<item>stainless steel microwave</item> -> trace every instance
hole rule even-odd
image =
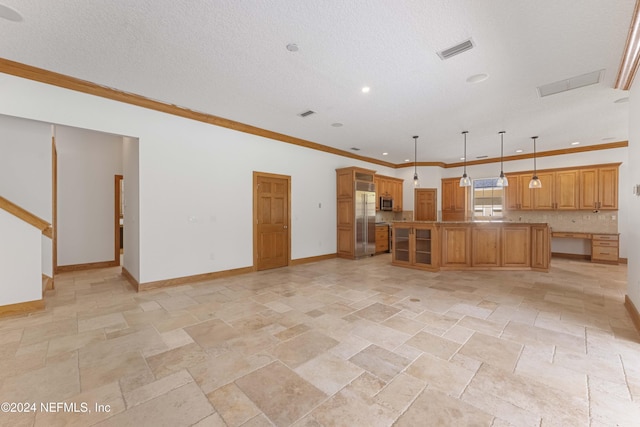
[[[385,196],[381,196],[380,199],[380,210],[383,211],[392,211],[393,209],[393,198],[391,197]]]

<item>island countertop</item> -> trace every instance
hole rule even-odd
[[[433,271],[446,270],[529,270],[548,271],[551,256],[550,241],[550,227],[545,223],[529,223],[506,221],[465,221],[449,222],[427,221],[393,221],[392,265],[424,269]]]

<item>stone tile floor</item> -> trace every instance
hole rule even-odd
[[[0,402],[36,403],[35,413],[0,413],[1,426],[131,425],[204,426],[469,426],[640,426],[640,338],[623,306],[627,267],[554,259],[550,272],[453,272],[431,273],[390,266],[390,254],[356,261],[337,259],[136,294],[115,268],[62,274],[56,278],[56,290],[46,294],[46,311],[26,316],[0,319]],[[49,402],[53,411],[45,412],[40,405]]]

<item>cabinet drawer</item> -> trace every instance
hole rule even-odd
[[[602,247],[611,247],[618,248],[618,241],[602,240],[592,240],[592,244],[595,248],[595,246]]]
[[[592,237],[593,240],[606,241],[618,241],[619,239],[619,235],[615,234],[593,234]]]
[[[557,232],[552,232],[552,237],[563,238],[567,238],[586,239],[590,239],[591,235],[587,233],[579,233]]]
[[[614,248],[600,247],[594,246],[592,249],[592,260],[614,261],[617,262],[618,260],[618,249]]]

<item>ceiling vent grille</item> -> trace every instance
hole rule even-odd
[[[556,82],[537,87],[537,92],[539,97],[543,97],[591,85],[596,84],[601,82],[604,76],[604,69],[592,72]]]
[[[308,110],[298,114],[299,116],[304,118],[309,116],[315,114],[315,112],[311,110]]]
[[[454,56],[469,50],[475,46],[471,38],[456,45],[438,52],[437,51],[437,55],[443,60],[448,59]]]
[[[360,148],[354,147],[349,148],[354,151],[360,151]]]

